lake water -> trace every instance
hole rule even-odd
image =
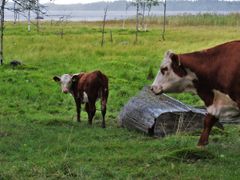
[[[58,20],[62,17],[65,19],[72,21],[100,21],[103,19],[104,11],[89,11],[85,10],[83,11],[48,11],[47,15],[44,16],[44,20]],[[136,13],[135,11],[128,11],[127,13],[123,11],[108,11],[107,16],[107,20],[117,20],[129,18],[133,17],[137,14]],[[167,11],[167,15],[169,16],[176,15],[191,14],[195,15],[201,13],[212,13],[223,14],[225,15],[234,12],[228,11],[219,11],[215,12],[213,11],[185,11],[187,12],[179,11]],[[5,16],[5,20],[9,21],[13,20],[13,13],[14,12],[6,11]],[[152,10],[151,15],[159,16],[163,16],[163,12],[161,11],[153,11]],[[27,20],[26,18],[26,14],[22,14],[21,16],[20,14],[20,20],[23,21]],[[31,15],[33,20],[37,16],[33,12]]]

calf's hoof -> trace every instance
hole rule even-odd
[[[199,149],[203,149],[207,146],[203,145],[197,145],[196,147]]]
[[[197,145],[197,148],[201,148],[201,149],[205,147],[208,143],[208,141],[205,142],[201,143],[203,142],[199,142]]]

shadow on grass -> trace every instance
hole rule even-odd
[[[182,149],[174,151],[162,157],[164,159],[168,161],[177,161],[187,163],[194,163],[200,160],[210,160],[215,158],[214,154],[204,149],[192,148],[193,149],[185,148],[186,149]]]
[[[9,64],[5,64],[1,67],[5,69],[21,70],[31,70],[29,71],[33,70],[32,71],[38,70],[38,67],[27,65],[24,64],[16,66],[13,66]]]
[[[80,123],[72,121],[66,120],[61,120],[53,119],[55,120],[50,119],[52,120],[42,121],[34,121],[34,123],[35,123],[48,126],[70,126],[79,127]]]
[[[11,136],[11,133],[2,131],[0,131],[0,138],[5,137]],[[1,178],[0,177],[0,179],[1,179]]]
[[[218,128],[214,127],[213,128],[210,134],[212,136],[217,135],[226,136],[226,138],[229,134],[230,133],[225,130],[222,130]],[[193,136],[200,136],[202,131],[202,129],[200,129],[193,131],[186,134]]]

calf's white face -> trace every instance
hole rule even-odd
[[[72,78],[73,76],[69,74],[63,74],[63,75],[59,77],[60,76],[54,76],[54,78],[53,78],[55,81],[60,83],[61,87],[63,93],[67,93],[70,92],[70,88],[72,84]]]
[[[160,94],[164,92],[167,93],[176,92],[190,91],[194,91],[194,86],[192,80],[196,79],[196,75],[189,70],[183,68],[178,60],[176,62],[172,60],[172,52],[168,51],[165,55],[164,59],[160,67],[160,69],[152,85],[151,86],[152,91],[156,94]],[[182,72],[183,72],[183,76],[180,76],[174,72],[173,67],[174,66]]]

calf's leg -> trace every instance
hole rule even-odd
[[[74,98],[75,100],[76,105],[77,117],[77,121],[79,122],[82,120],[80,120],[81,106],[81,100],[78,98]]]
[[[96,108],[95,103],[93,103],[89,102],[88,104],[87,102],[85,107],[88,114],[88,122],[91,126],[92,125],[92,121],[96,111]]]
[[[202,147],[203,146],[207,145],[208,143],[209,134],[211,131],[212,127],[218,120],[217,118],[209,114],[208,113],[204,120],[204,130],[203,130],[200,138],[198,144],[198,146]]]
[[[106,108],[107,100],[106,99],[102,99],[101,103],[101,107],[102,119],[103,117],[102,122],[102,128],[105,128],[106,127],[105,120]]]

